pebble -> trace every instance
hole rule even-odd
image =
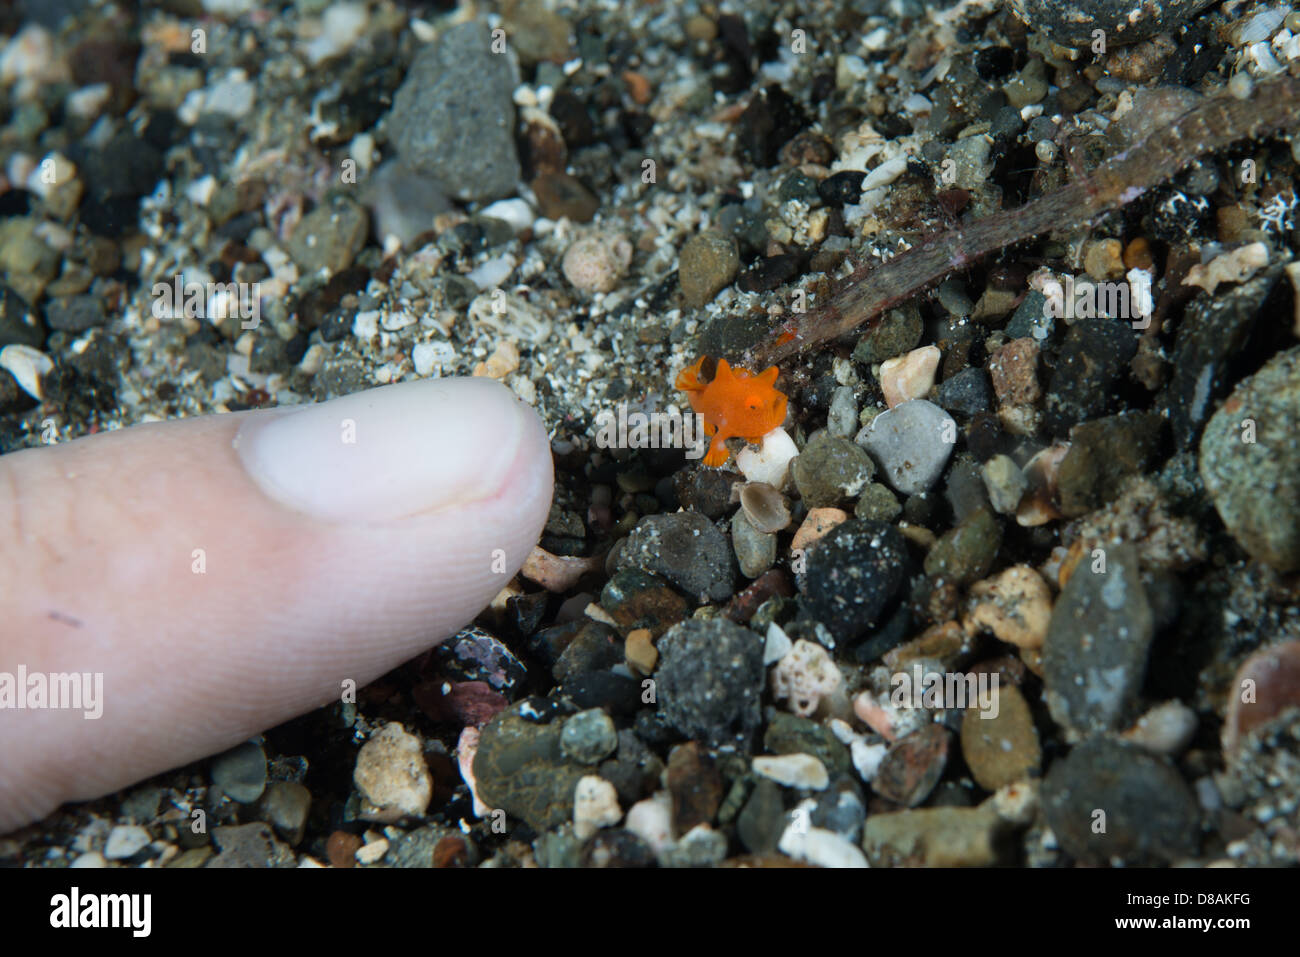
[[[700,824],[690,830],[674,845],[668,848],[661,854],[660,861],[662,866],[672,868],[702,868],[715,867],[724,860],[727,854],[728,842],[726,835],[705,824]]]
[[[957,433],[955,420],[938,406],[924,399],[914,399],[877,415],[857,436],[855,441],[869,453],[882,470],[885,478],[895,490],[911,496],[929,489],[939,477],[953,450]]]
[[[1048,93],[1049,85],[1042,60],[1035,57],[1015,76],[1002,85],[1002,89],[1010,106],[1018,110],[1041,101]]]
[[[1109,414],[1116,410],[1123,382],[1137,350],[1138,335],[1127,322],[1105,319],[1079,319],[1070,326],[1060,351],[1056,366],[1051,376],[1044,406],[1044,423],[1053,435],[1064,436],[1072,425]]]
[[[748,482],[765,483],[779,490],[785,487],[789,473],[789,465],[799,453],[795,442],[783,428],[777,428],[763,436],[758,448],[748,445],[736,455],[736,466]]]
[[[598,234],[581,237],[570,245],[563,258],[562,266],[565,276],[575,288],[590,292],[609,292],[615,288],[632,260],[633,249],[631,243],[621,234]]]
[[[825,766],[818,758],[807,754],[798,753],[776,756],[756,756],[752,762],[753,772],[774,781],[782,786],[808,790],[823,790],[829,785],[829,776]]]
[[[617,569],[636,568],[660,575],[700,602],[725,600],[734,593],[736,581],[735,565],[731,547],[725,535],[704,516],[692,511],[648,516],[641,520],[628,537],[619,553],[615,564]]]
[[[104,325],[107,320],[100,297],[93,295],[80,295],[61,299],[52,300],[46,304],[45,311],[46,322],[51,329],[77,333],[83,332],[93,327]]]
[[[15,343],[0,348],[0,368],[8,372],[20,388],[30,396],[39,401],[44,400],[43,378],[54,370],[54,363],[45,353],[29,346]]]
[[[943,775],[951,748],[951,734],[945,727],[935,724],[927,724],[891,743],[871,782],[873,788],[881,797],[907,808],[915,807],[924,802]]]
[[[403,163],[394,160],[384,163],[369,179],[362,195],[374,221],[374,230],[382,245],[388,236],[394,236],[404,246],[409,246],[418,236],[432,231],[436,217],[451,211],[452,205],[439,185],[427,176],[412,169]]]
[[[935,402],[943,409],[969,416],[991,409],[993,396],[988,375],[984,369],[976,367],[969,367],[948,377],[937,387]]]
[[[108,866],[107,861],[104,855],[98,852],[89,852],[80,855],[69,864],[69,868],[78,869],[90,869],[103,868]]]
[[[272,781],[267,786],[261,801],[261,809],[267,820],[290,845],[297,846],[303,838],[312,799],[310,790],[300,783],[291,781]]]
[[[1169,760],[1151,755],[1136,746],[1104,738],[1090,738],[1052,765],[1042,785],[1042,799],[1047,821],[1065,851],[1083,863],[1139,866],[1174,862],[1195,852],[1200,830],[1200,813],[1194,794]]]
[[[976,782],[986,790],[993,791],[1026,779],[1040,768],[1042,757],[1038,736],[1028,704],[1015,685],[999,682],[996,686],[996,705],[986,710],[968,705],[964,712],[961,727],[961,744],[962,754]]]
[[[562,726],[557,720],[539,724],[533,715],[532,699],[525,699],[498,713],[481,731],[472,767],[477,794],[487,809],[501,809],[538,831],[548,830],[572,819],[574,791],[579,780],[588,774],[588,769],[565,758],[561,744]]]
[[[772,696],[778,701],[788,701],[790,710],[797,715],[808,717],[819,711],[824,699],[831,699],[838,695],[843,697],[844,677],[825,648],[813,642],[800,639],[795,641],[790,651],[779,660],[771,675]]]
[[[838,207],[848,205],[855,205],[862,200],[862,185],[868,174],[860,170],[843,170],[827,177],[817,184],[817,195],[828,205]]]
[[[29,306],[18,293],[0,281],[0,349],[12,344],[21,344],[35,349],[45,345],[46,331],[38,313]]]
[[[109,860],[123,860],[132,857],[144,849],[152,842],[152,838],[146,828],[136,825],[118,825],[110,831],[103,850],[103,856]]]
[[[1222,734],[1223,748],[1226,755],[1234,758],[1244,738],[1257,728],[1271,722],[1287,709],[1300,706],[1300,641],[1293,640],[1273,644],[1257,650],[1242,663],[1228,691],[1228,711]]]
[[[531,184],[541,214],[547,219],[556,221],[567,219],[576,223],[588,223],[594,219],[600,207],[600,199],[572,175],[556,170],[547,170],[538,175]]]
[[[821,794],[812,813],[812,823],[816,826],[825,828],[853,842],[859,841],[866,814],[862,796],[849,776],[843,775],[833,782],[832,787]]]
[[[748,851],[754,854],[765,854],[776,850],[786,823],[784,805],[780,787],[769,778],[758,778],[742,810],[737,818],[737,836]]]
[[[1230,534],[1248,554],[1282,571],[1300,570],[1300,467],[1300,437],[1294,425],[1300,418],[1300,346],[1274,356],[1257,372],[1240,383],[1207,424],[1200,443],[1200,474],[1208,493]],[[1253,423],[1253,436],[1243,428],[1243,422]]]
[[[935,377],[942,354],[936,346],[930,345],[913,350],[904,355],[887,360],[880,366],[880,384],[887,404],[891,409],[904,402],[926,396],[934,385]]]
[[[469,21],[449,28],[430,44],[420,48],[394,98],[393,109],[385,121],[398,155],[413,169],[446,186],[460,201],[489,201],[512,195],[521,173],[514,137],[514,105],[511,97],[519,79],[511,58],[492,54],[487,28],[481,22]]]
[[[667,791],[659,791],[651,797],[638,802],[628,810],[624,824],[625,828],[646,843],[656,855],[660,855],[673,844],[672,815],[672,797]]]
[[[828,507],[810,509],[806,518],[794,535],[790,546],[792,551],[806,550],[839,525],[848,520],[848,514],[841,509]]]
[[[468,626],[435,647],[431,653],[431,658],[441,676],[456,680],[470,682],[483,681],[493,689],[510,695],[521,690],[527,677],[527,667],[503,641],[478,626]]]
[[[610,827],[618,823],[623,816],[616,790],[612,784],[599,776],[588,775],[581,778],[576,784],[573,799],[573,828],[575,836],[582,840],[586,840],[602,828]]]
[[[901,513],[902,507],[893,493],[883,484],[871,482],[864,490],[855,508],[855,518],[890,522]]]
[[[1195,711],[1180,701],[1172,700],[1150,708],[1134,726],[1124,733],[1123,738],[1152,753],[1176,757],[1190,745],[1198,726],[1198,719]]]
[[[242,804],[251,804],[262,796],[267,780],[267,761],[263,749],[256,743],[248,742],[214,758],[210,771],[213,784],[234,800]]]
[[[1024,405],[1037,403],[1041,393],[1037,378],[1037,368],[1039,349],[1037,341],[1031,338],[1022,338],[1010,341],[993,352],[988,363],[988,368],[994,391],[1001,405]]]
[[[1014,515],[1018,505],[1028,487],[1028,482],[1022,471],[1015,461],[1005,454],[998,454],[989,459],[981,468],[981,476],[991,504],[994,510],[1000,514],[1007,515]]]
[[[881,319],[859,339],[852,355],[853,361],[874,365],[903,354],[916,347],[923,333],[923,324],[919,309],[906,307],[887,311]]]
[[[1012,0],[1011,8],[1022,21],[1045,34],[1054,42],[1066,47],[1087,48],[1092,44],[1094,30],[1103,30],[1108,47],[1137,42],[1162,32],[1172,31],[1210,4],[1213,0],[1163,0],[1159,3],[1135,5],[1129,0],[1092,0],[1088,2],[1064,5],[1054,0]]]
[[[1118,239],[1108,238],[1090,242],[1084,248],[1084,268],[1089,277],[1098,281],[1115,280],[1123,277],[1126,272],[1122,256],[1123,245]]]
[[[355,851],[356,862],[363,865],[370,865],[378,863],[388,852],[390,844],[386,838],[380,837],[367,843]]]
[[[791,475],[806,506],[811,509],[838,506],[856,498],[875,473],[875,465],[863,449],[848,439],[834,436],[824,430],[815,434],[791,466]]]
[[[1001,839],[1007,826],[989,804],[976,807],[943,807],[872,814],[866,820],[863,831],[863,846],[872,867],[988,867],[1002,863],[1004,843]]]
[[[707,825],[715,819],[723,799],[723,780],[714,758],[695,741],[675,746],[669,754],[666,771],[666,783],[671,799],[673,829],[676,834],[683,834],[700,825]]]
[[[595,765],[614,752],[618,745],[617,731],[611,718],[602,709],[589,709],[572,716],[565,721],[561,737],[561,748],[565,756],[581,764]]]
[[[1070,447],[1060,463],[1056,479],[1059,510],[1066,518],[1078,517],[1110,503],[1119,497],[1128,479],[1144,472],[1157,460],[1164,431],[1164,418],[1155,412],[1126,412],[1075,425],[1070,431]]]
[[[356,865],[356,853],[361,847],[363,842],[361,837],[344,831],[333,831],[326,842],[326,854],[331,866],[342,868],[350,868]]]
[[[365,245],[369,230],[369,216],[362,206],[344,194],[334,194],[326,199],[298,222],[287,244],[287,250],[298,267],[308,275],[324,270],[332,276],[346,269]]]
[[[291,849],[276,839],[270,826],[262,821],[243,825],[215,827],[212,831],[212,840],[220,852],[204,866],[211,868],[250,868],[291,867],[296,864],[296,858]]]
[[[686,304],[692,308],[702,307],[735,278],[740,268],[739,250],[734,238],[715,231],[706,231],[690,238],[681,249],[679,256],[679,281]]]
[[[768,724],[763,736],[763,747],[772,754],[806,754],[814,756],[823,763],[831,774],[838,776],[848,775],[851,768],[850,756],[833,731],[817,721],[781,711],[768,710]]]
[[[971,589],[972,605],[967,621],[975,626],[988,629],[1000,640],[1022,648],[1039,649],[1046,639],[1052,613],[1051,589],[1039,573],[1027,565],[1016,565],[1008,568],[993,578],[974,584]]]
[[[839,386],[834,391],[827,418],[827,430],[832,436],[849,438],[854,434],[858,427],[858,407],[854,388],[850,386]]]
[[[648,631],[650,641],[658,639],[668,628],[688,617],[690,607],[687,601],[667,584],[662,578],[636,568],[630,568],[614,573],[601,592],[600,605],[614,619],[616,626],[631,641],[632,632],[637,629]]]
[[[753,579],[764,573],[775,563],[777,552],[777,540],[775,534],[755,528],[743,509],[737,511],[731,523],[732,535],[732,543],[741,573],[745,577]]]
[[[960,585],[969,584],[987,575],[991,569],[1002,542],[1002,526],[991,510],[982,506],[955,528],[944,534],[931,549],[924,562],[925,573],[932,578]]]
[[[751,631],[725,619],[692,619],[674,626],[656,643],[661,657],[657,674],[660,711],[671,726],[690,739],[721,742],[735,732],[748,733],[760,725],[760,702],[764,686],[763,640]]]
[[[582,849],[579,866],[586,868],[645,868],[655,865],[655,855],[647,844],[634,834],[624,828],[606,828],[588,840]]]
[[[824,868],[864,868],[869,866],[865,854],[850,840],[833,831],[793,821],[781,836],[778,847],[783,854]]]
[[[640,628],[629,631],[625,644],[625,658],[629,665],[642,675],[652,675],[658,661],[658,652],[655,647],[652,633],[649,629]]]
[[[362,815],[365,819],[391,823],[405,816],[420,816],[426,811],[432,797],[433,781],[424,757],[422,741],[418,736],[408,733],[402,724],[394,722],[386,725],[366,742],[358,752],[353,777],[363,799]]]
[[[1169,365],[1169,380],[1158,400],[1159,407],[1166,409],[1175,441],[1180,449],[1188,448],[1196,441],[1219,400],[1232,384],[1231,370],[1235,360],[1249,340],[1265,302],[1276,284],[1277,275],[1271,271],[1219,296],[1196,297],[1187,307],[1179,324]]]
[[[1105,571],[1093,571],[1095,561],[1087,555],[1063,588],[1055,606],[1043,648],[1042,663],[1046,702],[1054,721],[1080,735],[1121,729],[1130,718],[1146,674],[1149,647],[1155,632],[1154,617],[1140,573],[1136,549],[1130,544],[1116,544],[1104,548]]]
[[[810,617],[822,623],[841,640],[856,640],[877,624],[882,613],[901,589],[907,576],[908,557],[906,541],[896,527],[879,521],[854,519],[843,523],[822,538],[807,557],[807,572],[803,584],[803,605]]]

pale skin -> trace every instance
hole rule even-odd
[[[64,802],[91,799],[222,750],[340,696],[349,681],[361,687],[471,621],[511,578],[539,537],[551,502],[553,477],[549,444],[539,418],[501,386],[486,380],[427,380],[370,391],[320,406],[285,432],[246,424],[281,412],[236,413],[147,425],[0,456],[0,672],[103,672],[103,715],[92,721],[76,710],[0,709],[0,834],[45,816]]]

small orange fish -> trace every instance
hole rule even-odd
[[[704,416],[704,432],[713,438],[704,460],[705,465],[716,467],[723,465],[730,456],[725,441],[733,435],[754,443],[784,422],[787,410],[787,397],[775,388],[779,370],[773,365],[757,376],[742,368],[732,369],[725,359],[718,359],[716,375],[705,385],[700,377],[705,357],[694,364],[681,372],[676,379],[676,388],[686,393],[693,409]]]

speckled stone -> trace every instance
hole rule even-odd
[[[1108,47],[1137,42],[1158,33],[1174,29],[1210,4],[1213,0],[1160,0],[1136,5],[1130,0],[1076,0],[1066,3],[1055,0],[1012,0],[1011,7],[1020,19],[1035,29],[1044,32],[1059,45],[1080,48],[1091,47],[1094,30],[1103,30]]]
[[[803,604],[809,616],[825,625],[839,640],[850,641],[859,638],[872,627],[901,588],[907,575],[908,557],[905,539],[895,526],[879,521],[853,519],[843,523],[822,538],[807,556],[807,572],[802,582]]]
[[[1027,778],[1040,767],[1042,756],[1036,729],[1027,702],[1013,683],[999,681],[996,693],[996,711],[970,705],[964,711],[961,729],[962,754],[977,783],[990,792]]]
[[[1275,356],[1257,373],[1240,383],[1207,425],[1200,444],[1200,474],[1221,518],[1234,538],[1249,554],[1285,572],[1300,569],[1300,435],[1295,424],[1300,421],[1300,346]],[[1254,422],[1254,443],[1242,440],[1248,436],[1242,422]]]
[[[711,300],[717,293],[734,279],[740,268],[739,253],[735,239],[718,232],[708,231],[689,238],[679,254],[679,281],[686,304],[693,308],[699,308]]]
[[[1105,572],[1093,571],[1101,562],[1086,553],[1069,579],[1054,608],[1044,645],[1042,662],[1046,701],[1055,722],[1080,734],[1119,730],[1131,719],[1146,672],[1149,647],[1155,631],[1154,617],[1140,574],[1137,551],[1129,544],[1117,544],[1104,548]]]
[[[625,542],[616,561],[617,569],[636,568],[660,575],[699,601],[719,601],[730,597],[735,588],[736,572],[732,550],[726,536],[702,515],[691,511],[649,516],[641,520]]]
[[[1148,754],[1136,745],[1094,737],[1075,747],[1066,757],[1054,763],[1043,784],[1042,799],[1048,823],[1066,851],[1080,861],[1098,865],[1146,865],[1174,862],[1195,852],[1200,829],[1198,804],[1181,775],[1167,759]]]
[[[958,431],[952,417],[938,406],[924,399],[916,399],[901,404],[875,417],[870,424],[859,432],[855,441],[865,449],[880,467],[886,480],[896,490],[910,495],[926,491],[938,478],[952,453]]]
[[[807,508],[837,507],[856,498],[875,473],[875,465],[863,449],[848,439],[834,436],[827,432],[817,432],[791,464],[791,474]]]
[[[988,508],[979,508],[960,525],[944,534],[931,549],[925,560],[924,568],[927,575],[957,584],[968,584],[985,576],[990,570],[1002,540],[1002,528],[1000,522]]]
[[[725,619],[692,619],[674,626],[656,643],[661,657],[656,673],[659,707],[669,724],[688,737],[708,742],[720,742],[737,731],[748,733],[760,724],[760,701],[764,686],[763,639],[752,631]]]
[[[490,808],[500,808],[539,831],[555,827],[572,819],[574,787],[590,769],[566,759],[561,745],[562,723],[557,721],[541,724],[527,718],[521,712],[531,709],[530,700],[525,700],[499,713],[483,728],[473,766],[479,798]]]

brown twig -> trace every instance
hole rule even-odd
[[[847,277],[843,288],[825,303],[777,330],[775,336],[756,347],[748,358],[751,368],[762,368],[845,334],[990,253],[1050,231],[1084,226],[1101,213],[1125,206],[1150,188],[1171,178],[1196,157],[1298,122],[1300,111],[1300,80],[1289,76],[1261,83],[1250,101],[1220,96],[1201,102],[1164,127],[1098,166],[1089,176],[1059,188],[1016,209],[1005,210],[932,237],[883,263],[866,263]]]

